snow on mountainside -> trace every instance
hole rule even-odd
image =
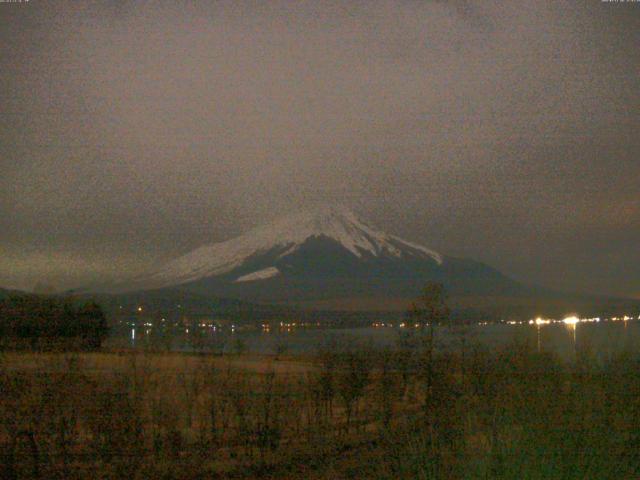
[[[281,272],[275,267],[269,267],[262,270],[257,271],[249,274],[238,277],[235,281],[236,283],[241,282],[254,281],[258,280],[262,280],[273,277],[279,274]]]
[[[367,256],[377,257],[384,256],[401,258],[408,257],[415,257],[432,260],[441,265],[443,260],[441,255],[424,247],[374,229],[359,221],[354,214],[345,209],[332,207],[288,216],[268,225],[255,228],[237,238],[201,247],[168,263],[143,279],[144,283],[159,287],[181,284],[213,276],[222,275],[235,269],[254,256],[268,252],[278,251],[281,258],[295,252],[309,239],[325,237],[335,241],[354,256],[360,258]],[[272,277],[281,273],[274,266],[236,278],[235,282],[254,281]]]

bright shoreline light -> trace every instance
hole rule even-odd
[[[529,324],[542,325],[546,325],[551,323],[551,320],[547,319],[543,319],[540,317],[539,317],[534,320],[530,320],[529,323]]]
[[[542,318],[541,316],[527,320],[502,320],[499,322],[509,325],[535,325],[536,327],[540,327],[544,325],[554,325],[562,323],[568,326],[574,327],[579,323],[589,323],[612,322],[624,321],[626,325],[627,321],[636,320],[635,313],[632,315],[626,315],[619,317],[594,317],[580,318],[575,314],[571,314],[560,320],[552,318]],[[640,320],[640,315],[638,315],[638,320]]]
[[[580,320],[578,317],[574,316],[570,316],[565,318],[561,321],[567,325],[574,325],[580,322]]]

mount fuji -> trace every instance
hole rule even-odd
[[[413,298],[427,281],[442,282],[452,295],[519,295],[528,289],[490,267],[476,261],[445,256],[426,247],[378,230],[361,221],[351,212],[343,208],[330,207],[287,216],[268,225],[257,227],[236,238],[200,247],[137,278],[127,290],[153,290],[177,287],[184,291],[220,297],[235,298],[257,302],[270,302],[313,305],[316,301],[325,306],[335,301],[344,303],[350,299],[367,299],[375,303],[384,303],[386,299]]]

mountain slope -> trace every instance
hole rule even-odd
[[[375,230],[361,222],[349,211],[337,208],[326,208],[315,212],[298,214],[286,217],[269,225],[258,227],[234,239],[201,247],[163,266],[154,272],[140,279],[144,284],[160,287],[187,283],[208,277],[222,275],[241,267],[252,259],[261,256],[267,256],[276,261],[296,253],[311,239],[326,238],[336,243],[355,258],[378,257],[386,256],[400,258],[404,256],[433,260],[437,263],[442,263],[442,258],[439,254],[421,246]],[[277,276],[280,272],[269,266],[268,277]],[[252,280],[251,276],[238,281]]]
[[[146,275],[139,277],[129,289],[143,290],[175,287],[201,294],[263,302],[279,302],[290,303],[349,298],[354,297],[379,299],[415,296],[427,280],[443,282],[451,293],[461,295],[517,295],[526,293],[527,288],[485,265],[478,262],[445,256],[423,246],[377,230],[360,221],[353,213],[341,208],[326,208],[321,210],[288,216],[269,225],[256,228],[234,239],[201,247],[160,267]]]

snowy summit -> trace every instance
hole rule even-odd
[[[402,258],[407,257],[429,259],[441,265],[443,256],[427,248],[375,229],[362,222],[349,210],[337,207],[330,207],[317,210],[290,215],[269,224],[255,228],[240,236],[229,240],[201,247],[168,263],[144,278],[145,283],[159,287],[182,284],[208,277],[226,274],[241,266],[250,259],[268,252],[279,251],[278,259],[298,251],[309,239],[320,238],[328,239],[338,244],[357,258],[374,257],[391,257]],[[262,280],[279,275],[279,271],[275,266],[271,266],[239,277],[234,282],[246,282]]]

